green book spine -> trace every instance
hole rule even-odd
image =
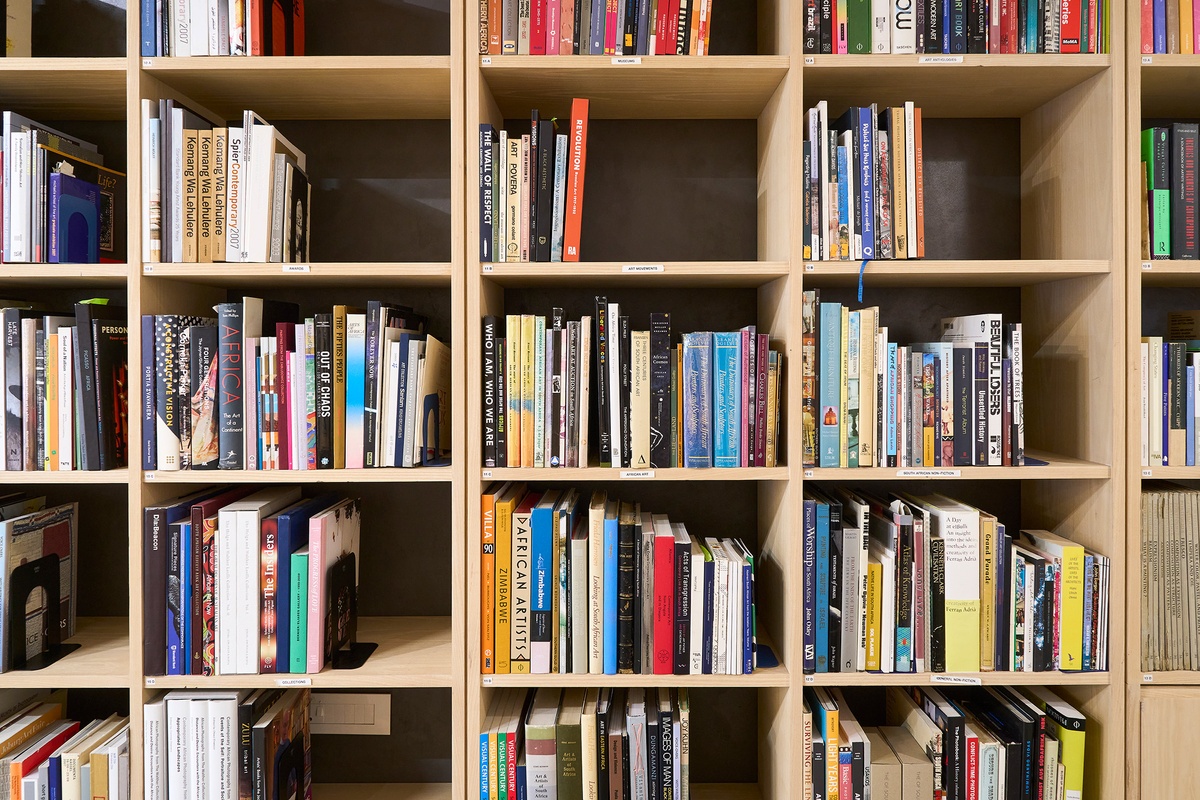
[[[308,594],[308,548],[306,547],[291,555],[291,581],[292,593],[289,612],[290,658],[289,673],[305,674],[307,670],[307,616]]]
[[[871,9],[870,0],[849,0],[848,53],[865,55],[871,52]]]
[[[1170,233],[1170,185],[1168,157],[1168,129],[1156,127],[1142,131],[1141,158],[1146,165],[1148,178],[1151,255],[1152,259],[1167,259],[1171,258]]]

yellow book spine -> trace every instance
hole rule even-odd
[[[1060,670],[1071,671],[1082,669],[1083,617],[1085,554],[1084,549],[1079,546],[1063,547],[1060,567],[1061,593],[1060,620]]]
[[[59,470],[58,447],[59,432],[58,425],[58,395],[59,391],[58,364],[59,334],[47,332],[45,339],[45,384],[44,417],[45,421],[44,470]]]
[[[827,709],[825,713],[825,729],[827,785],[826,800],[839,800],[839,734],[839,714],[837,710],[831,710]],[[851,800],[851,798],[842,798],[842,800]]]
[[[878,671],[880,667],[880,631],[882,611],[881,599],[882,595],[882,565],[876,562],[869,562],[867,568],[867,602],[866,606],[867,616],[866,667],[867,671]]]
[[[1179,0],[1180,34],[1180,45],[1182,54],[1194,54],[1193,14],[1193,4],[1192,0]]]
[[[895,259],[908,259],[907,226],[906,151],[904,135],[904,111],[903,107],[889,109],[891,118],[891,132],[889,147],[893,161],[893,173],[892,184],[894,201],[892,205],[892,225]]]
[[[985,671],[994,671],[995,623],[995,608],[994,599],[996,588],[996,559],[997,537],[996,518],[981,515],[980,526],[980,624],[979,646],[980,650],[980,670]]]
[[[534,467],[534,412],[536,344],[535,319],[533,315],[521,315],[520,363],[520,410],[521,430],[520,467]]]
[[[849,468],[849,432],[847,426],[849,398],[848,387],[849,362],[848,351],[849,317],[849,309],[847,305],[841,305],[841,334],[840,343],[841,373],[839,428],[839,464],[841,468]]]
[[[520,315],[506,315],[505,364],[507,432],[507,466],[512,467],[521,467],[521,426],[520,421],[521,399],[520,382],[521,346],[522,328]]]
[[[935,452],[934,447],[935,443],[934,428],[930,427],[923,427],[923,437],[922,441],[923,447],[923,462],[926,467],[935,465]]]
[[[506,674],[510,673],[511,599],[512,588],[511,569],[511,516],[516,500],[511,498],[495,504],[495,542],[496,606],[495,645],[495,674]]]
[[[481,673],[492,674],[495,670],[495,551],[495,495],[490,490],[481,496],[481,575],[480,596],[481,606],[480,622]]]
[[[1059,761],[1065,770],[1064,793],[1065,800],[1079,800],[1083,797],[1085,742],[1086,734],[1084,730],[1072,730],[1053,721],[1047,717],[1047,732],[1053,732],[1060,743]]]
[[[510,671],[515,674],[531,674],[530,616],[530,596],[532,580],[531,549],[531,508],[523,506],[512,514],[512,574],[513,578]]]
[[[978,599],[953,599],[948,596],[945,600],[945,612],[946,672],[979,672],[979,614],[980,603]]]

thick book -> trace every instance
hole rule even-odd
[[[219,453],[217,418],[218,329],[212,325],[191,326],[187,333],[190,350],[191,395],[186,413],[190,413],[191,424],[190,439],[190,469],[195,470],[217,469]]]
[[[555,148],[556,140],[554,129],[554,121],[549,119],[538,119],[538,144],[536,156],[536,182],[530,187],[536,191],[537,216],[535,229],[533,233],[533,244],[531,260],[539,262],[551,262],[551,233],[554,215],[553,210]]]
[[[683,399],[683,467],[713,467],[712,386],[713,370],[712,366],[713,336],[711,331],[683,334]]]
[[[480,246],[480,259],[484,264],[497,260],[493,252],[495,215],[495,194],[493,182],[494,174],[493,161],[496,130],[493,125],[481,123],[479,133],[479,173],[478,186],[480,194],[480,215],[479,224]]]
[[[101,469],[100,415],[107,412],[111,419],[114,409],[100,405],[96,359],[98,341],[93,330],[93,322],[104,321],[104,328],[114,328],[102,331],[105,340],[119,327],[123,328],[127,310],[122,306],[94,303],[76,303],[75,308],[75,329],[79,384],[78,388],[80,432],[80,446],[84,468],[90,470]],[[18,318],[20,312],[16,309],[6,309],[4,317]]]
[[[1198,217],[1197,194],[1197,141],[1200,136],[1200,127],[1195,123],[1176,123],[1171,125],[1171,254],[1174,259],[1200,259],[1200,234],[1197,230]]]
[[[1149,199],[1150,251],[1152,259],[1170,259],[1173,253],[1170,235],[1171,189],[1169,157],[1169,130],[1164,127],[1154,127],[1142,131],[1141,146],[1141,160],[1147,170],[1149,189]]]
[[[674,644],[675,630],[674,621],[675,599],[675,535],[665,515],[653,515],[654,532],[653,549],[654,612],[653,621],[653,674],[674,674]]]
[[[546,674],[550,672],[552,642],[553,638],[552,617],[552,600],[557,566],[553,558],[553,544],[557,534],[554,522],[555,510],[560,498],[560,493],[554,489],[546,492],[532,509],[530,517],[530,547],[529,556],[531,564],[530,611],[530,671],[535,674]]]

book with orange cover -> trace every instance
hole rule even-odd
[[[569,262],[580,262],[580,240],[583,204],[589,103],[588,99],[576,98],[572,102],[569,133],[569,147],[566,210],[564,225],[564,243],[563,260]]]
[[[922,132],[922,113],[920,107],[915,107],[913,112],[914,126],[913,134],[915,147],[916,237],[915,257],[920,258],[925,257],[924,238],[924,198]]]

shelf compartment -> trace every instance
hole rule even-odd
[[[7,58],[0,60],[0,103],[6,109],[12,109],[36,118],[57,119],[123,119],[126,111],[126,58],[36,58]]]
[[[502,114],[507,117],[524,117],[532,107],[543,109],[547,114],[568,111],[573,97],[588,97],[590,118],[657,118],[700,119],[723,118],[754,119],[764,110],[789,69],[788,56],[631,57],[627,59],[608,56],[576,56],[557,58],[535,56],[481,57],[481,74]],[[637,63],[620,63],[631,59]]]
[[[873,55],[806,55],[803,75],[806,109],[814,100],[829,99],[831,112],[840,113],[846,106],[866,100],[880,103],[881,107],[906,100],[917,100],[927,117],[1021,117],[1111,67],[1112,56],[1104,54],[976,55],[951,56]]]
[[[129,469],[122,468],[102,471],[77,470],[65,471],[38,471],[34,470],[16,471],[0,470],[0,484],[33,485],[53,485],[68,484],[103,485],[129,483]]]
[[[289,282],[296,281],[305,286],[375,286],[385,281],[390,283],[398,281],[411,286],[449,286],[453,272],[453,265],[447,262],[310,262],[305,264],[260,263],[147,263],[142,266],[143,275],[152,277],[178,279],[200,284],[222,287],[257,284],[286,277]]]
[[[450,85],[451,59],[447,56],[297,56],[250,58],[243,57],[167,58],[142,59],[143,70],[214,113],[229,119],[239,118],[244,109],[250,108],[272,121],[283,119],[449,119],[451,111]]]
[[[448,483],[453,479],[452,467],[418,467],[414,468],[374,468],[352,469],[302,470],[204,470],[152,471],[144,473],[145,483],[164,484],[269,484],[286,483],[290,484],[401,483]]]
[[[315,783],[312,788],[314,800],[450,800],[453,796],[452,784],[446,783]]]
[[[1064,456],[1054,455],[1026,449],[1026,457],[1048,462],[1043,466],[999,467],[973,467],[847,468],[804,468],[804,479],[827,481],[845,481],[916,480],[927,479],[950,480],[1083,480],[1106,479],[1111,476],[1111,468],[1107,465]]]
[[[101,688],[128,687],[130,682],[129,621],[127,617],[77,617],[76,634],[66,641],[81,644],[80,648],[47,668],[35,671],[13,670],[0,677],[0,683],[9,687]]]
[[[863,274],[863,286],[1025,286],[1082,276],[1108,274],[1111,270],[1111,262],[1103,260],[1060,260],[1019,259],[1015,260],[879,260],[869,262]],[[813,280],[821,285],[858,285],[861,264],[859,261],[808,261],[803,266],[805,280]]]
[[[1195,108],[1200,99],[1200,86],[1193,80],[1200,65],[1200,56],[1180,54],[1156,54],[1150,57],[1150,64],[1143,59],[1140,71],[1141,107],[1143,116],[1154,117],[1175,117],[1190,118],[1195,115]],[[1129,113],[1137,113],[1134,108]]]
[[[1111,674],[1107,672],[1018,672],[996,671],[948,674],[942,673],[890,674],[865,672],[808,674],[803,677],[805,685],[836,686],[877,686],[960,685],[1008,686],[1041,685],[1049,686],[1064,685],[1107,686],[1111,683]]]
[[[609,285],[681,286],[694,287],[757,287],[789,274],[790,268],[788,262],[707,262],[685,261],[655,263],[632,261],[621,262],[521,263],[494,263],[480,265],[484,278],[506,288],[542,286],[595,286],[598,279]]]
[[[493,479],[502,481],[553,482],[600,481],[613,482],[620,480],[635,482],[644,480],[653,482],[678,481],[789,481],[789,472],[787,466],[764,468],[709,468],[705,469],[677,468],[642,470],[593,466],[585,468],[483,468],[481,477],[485,480]]]
[[[318,674],[282,674],[195,676],[155,676],[144,679],[147,687],[168,689],[185,688],[207,689],[310,685],[314,689],[353,688],[430,688],[453,686],[452,638],[454,625],[449,617],[364,617],[359,618],[358,637],[360,641],[376,642],[379,646],[362,668],[355,670],[333,670],[328,667]]]

